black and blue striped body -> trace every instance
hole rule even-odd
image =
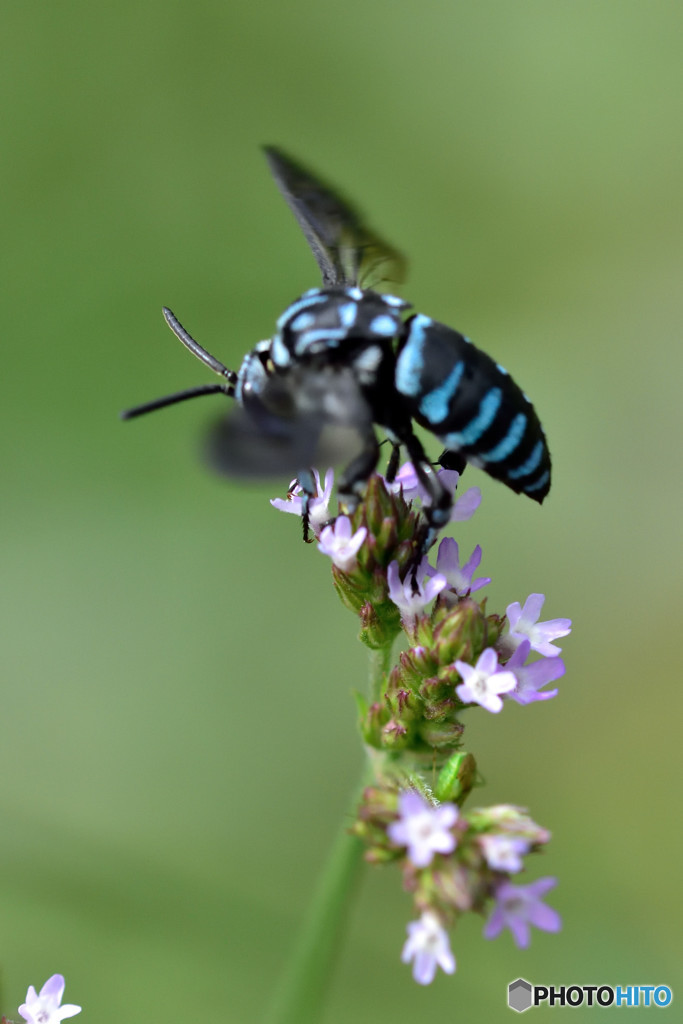
[[[341,365],[352,370],[371,408],[374,421],[401,438],[412,432],[411,420],[435,434],[446,448],[446,454],[455,453],[514,490],[541,502],[550,488],[550,459],[543,431],[532,404],[503,368],[458,332],[420,313],[404,322],[401,315],[410,305],[397,297],[355,287],[311,289],[289,306],[277,321],[278,330],[270,342],[269,354],[276,373],[286,376],[302,365]]]
[[[407,402],[412,418],[437,436],[449,452],[456,452],[518,493],[523,493],[541,503],[550,488],[550,458],[543,430],[531,402],[503,368],[458,332],[423,315],[415,315],[406,324],[407,334],[400,344],[396,364],[395,387]]]
[[[452,328],[419,314],[403,319],[411,305],[398,297],[361,286],[361,282],[402,281],[406,265],[402,255],[366,224],[356,209],[312,172],[275,147],[266,147],[266,157],[276,184],[299,225],[317,263],[324,286],[306,291],[284,311],[270,340],[261,341],[244,357],[239,372],[231,371],[192,338],[168,308],[163,317],[180,341],[220,379],[220,383],[193,388],[126,410],[127,419],[200,395],[222,392],[239,406],[213,437],[211,461],[229,475],[248,476],[270,475],[274,468],[297,476],[304,492],[302,511],[305,538],[308,530],[308,506],[316,491],[310,468],[325,450],[330,427],[337,438],[353,433],[355,443],[336,459],[348,463],[338,482],[338,497],[352,510],[377,466],[380,450],[374,427],[382,426],[393,447],[386,479],[395,476],[400,449],[404,448],[427,495],[424,529],[415,547],[414,569],[450,518],[454,499],[434,469],[413,427],[416,423],[436,436],[445,447],[438,461],[444,467],[461,470],[468,461],[515,491],[541,503],[550,489],[551,462],[543,430],[531,402],[501,366]]]
[[[355,353],[378,347],[378,352],[403,332],[404,324],[400,314],[411,305],[402,299],[353,286],[311,289],[289,306],[276,322],[278,330],[271,341],[270,354],[274,367],[283,372],[297,362],[326,361],[349,361]],[[366,363],[369,369],[373,360],[367,356]]]

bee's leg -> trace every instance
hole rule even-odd
[[[346,468],[339,479],[337,490],[339,499],[346,507],[349,514],[354,511],[369,479],[376,467],[379,457],[379,444],[373,431],[369,431],[361,451]]]
[[[301,488],[302,492],[302,515],[303,537],[304,542],[309,543],[313,541],[310,535],[310,502],[317,495],[317,490],[312,470],[308,469],[300,472],[296,482],[297,486]]]
[[[413,589],[417,591],[416,575],[419,564],[436,540],[439,532],[449,521],[453,503],[452,496],[434,471],[418,438],[412,434],[402,439],[420,482],[429,495],[430,504],[422,509],[427,523],[421,537],[419,536],[412,569],[413,575]]]
[[[390,458],[387,467],[385,478],[388,483],[393,483],[396,477],[399,463],[400,453],[400,443],[395,440],[390,438],[390,442],[392,445],[392,449]]]

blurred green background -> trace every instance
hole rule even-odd
[[[0,958],[4,1012],[13,1015],[27,988],[60,970],[86,1021],[259,1020],[361,766],[351,693],[367,672],[353,617],[337,603],[326,560],[300,543],[298,522],[268,506],[289,481],[246,487],[212,478],[197,459],[197,438],[219,399],[188,405],[127,425],[116,420],[119,409],[211,378],[165,328],[160,307],[168,303],[200,341],[233,368],[300,291],[319,283],[315,265],[267,172],[258,144],[279,143],[342,188],[412,263],[405,295],[418,309],[461,329],[508,367],[534,400],[550,440],[555,466],[553,491],[542,510],[471,469],[465,480],[483,488],[483,507],[456,535],[467,548],[482,543],[492,610],[543,590],[548,617],[572,616],[576,630],[564,645],[567,674],[556,702],[473,716],[467,739],[489,783],[477,802],[520,802],[555,835],[534,873],[560,877],[551,901],[565,917],[559,937],[536,933],[530,951],[517,951],[508,934],[489,944],[473,918],[452,936],[459,972],[423,991],[398,960],[411,905],[394,870],[365,869],[324,1021],[507,1020],[506,985],[515,977],[557,983],[680,983],[680,623],[680,462],[683,7],[663,0],[329,3],[139,2],[14,3],[4,7],[2,78],[2,744],[0,875]]]

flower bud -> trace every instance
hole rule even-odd
[[[456,747],[464,730],[464,726],[458,722],[424,722],[418,726],[418,732],[424,743],[433,748]]]
[[[404,749],[409,745],[410,739],[408,731],[406,727],[402,722],[395,718],[391,718],[387,724],[382,728],[382,746],[388,749],[396,750]]]
[[[471,753],[457,752],[451,756],[442,769],[439,775],[435,791],[435,795],[439,801],[451,801],[461,805],[475,784],[477,768],[475,759]]]
[[[443,605],[437,608],[435,613],[434,644],[435,653],[440,665],[445,666],[452,664],[455,660],[474,661],[488,645],[488,627],[485,614],[478,602],[469,597],[460,601],[457,606],[449,609]]]
[[[385,602],[378,607],[366,601],[359,610],[361,625],[359,636],[361,641],[371,649],[380,649],[388,647],[400,631],[400,612],[392,602]]]
[[[537,824],[529,817],[524,808],[520,808],[513,805],[502,804],[484,808],[477,808],[468,813],[468,818],[471,828],[477,832],[490,832],[511,835],[528,840],[529,844],[536,845],[545,844],[551,839],[551,833]]]

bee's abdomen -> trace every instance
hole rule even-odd
[[[416,315],[406,322],[406,331],[397,356],[395,376],[396,389],[405,397],[411,415],[419,424],[433,432],[449,451],[457,452],[516,492],[525,494],[541,503],[550,488],[551,463],[544,432],[531,402],[503,368],[456,331],[423,315]]]

